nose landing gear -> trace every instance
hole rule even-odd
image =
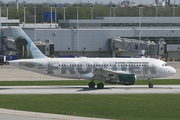
[[[153,78],[148,78],[149,84],[149,88],[153,88],[152,79]]]

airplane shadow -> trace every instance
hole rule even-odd
[[[0,88],[0,90],[7,90],[12,88]]]
[[[110,88],[99,89],[97,88],[90,88],[86,87],[88,88],[83,88],[80,90],[76,90],[79,91],[95,91],[99,90],[112,89]]]
[[[143,89],[141,90],[148,89],[173,89],[170,87],[155,87],[151,88],[147,87],[112,87],[108,89],[115,89],[113,90],[118,89],[131,90],[135,89],[134,90],[140,89],[138,90]]]

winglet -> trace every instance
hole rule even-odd
[[[37,47],[32,41],[21,28],[11,28],[12,30],[13,35],[15,42],[18,54],[18,57],[21,59],[38,59],[47,58]]]

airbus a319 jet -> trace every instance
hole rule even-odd
[[[143,58],[88,58],[84,57],[74,58],[49,58],[42,54],[41,52],[31,40],[21,28],[12,28],[12,31],[14,38],[18,54],[20,59],[18,60],[9,61],[9,65],[11,65],[25,70],[32,71],[38,73],[59,77],[77,79],[83,79],[92,80],[88,83],[90,89],[95,87],[94,79],[100,81],[97,85],[97,89],[103,89],[104,87],[103,81],[104,82],[112,84],[131,85],[135,85],[137,78],[144,78],[149,80],[149,88],[153,88],[152,81],[155,78],[167,77],[172,75],[176,73],[176,71],[173,67],[169,66],[166,62],[156,59],[141,57]]]

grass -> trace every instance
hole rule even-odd
[[[0,108],[14,109],[19,110],[39,112],[50,113],[70,115],[79,116],[89,117],[106,118],[110,119],[129,120],[180,120],[180,94],[162,95],[84,95],[76,94],[74,95],[0,95]],[[0,81],[0,86],[13,86],[46,85],[87,85],[90,81],[83,80],[77,81],[73,80],[71,81]],[[180,80],[178,79],[168,80],[153,80],[153,85],[180,85]],[[148,80],[138,80],[136,85],[148,85]],[[99,81],[95,81],[96,85]]]
[[[89,80],[66,80],[64,81],[0,81],[0,86],[29,86],[44,85],[89,85],[87,84],[91,81]],[[154,80],[151,82],[155,85],[180,85],[180,79],[171,79],[173,80],[163,79],[165,80],[157,79],[159,80]],[[149,80],[137,80],[136,86],[137,85],[147,85],[149,84],[148,81]],[[95,81],[96,84],[100,83],[98,82],[100,81]],[[103,83],[106,85],[111,85],[109,84]]]
[[[79,116],[104,118],[124,120],[180,120],[180,94],[164,95],[79,95],[74,95],[0,95],[0,108],[4,108],[29,111],[60,114]]]

